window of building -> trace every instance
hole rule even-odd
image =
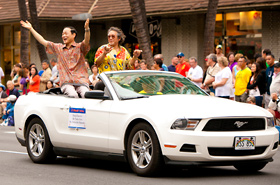
[[[262,11],[249,11],[247,12],[237,12],[221,14],[217,14],[216,18],[215,41],[215,45],[222,44],[223,46],[223,50],[227,55],[231,51],[235,53],[241,53],[245,55],[250,59],[253,59],[256,53],[261,53],[262,44],[261,40],[262,40]]]

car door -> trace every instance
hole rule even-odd
[[[56,146],[67,148],[80,149],[85,150],[108,152],[108,129],[109,113],[113,100],[100,100],[96,99],[76,98],[68,98],[67,96],[66,101],[60,105],[59,111],[54,114],[60,114],[60,122],[55,124],[57,125],[56,129],[59,136],[61,140],[56,140]]]

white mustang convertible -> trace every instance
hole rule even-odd
[[[262,169],[267,163],[271,161],[278,148],[279,133],[274,127],[274,122],[271,114],[264,109],[257,106],[210,96],[183,76],[175,73],[152,71],[123,71],[119,72],[104,72],[99,76],[100,80],[96,85],[93,90],[86,93],[84,98],[74,98],[61,94],[60,89],[52,89],[42,93],[29,93],[28,95],[20,96],[15,105],[15,128],[17,139],[22,145],[27,147],[28,155],[34,163],[44,163],[49,162],[59,156],[99,157],[118,160],[122,159],[128,162],[135,173],[142,176],[150,176],[160,171],[164,165],[232,165],[238,170],[254,172]]]

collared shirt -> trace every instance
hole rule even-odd
[[[105,71],[116,71],[129,69],[133,69],[129,62],[131,58],[131,57],[129,53],[124,47],[120,46],[120,51],[118,52],[114,49],[106,55],[105,59],[104,60],[98,68],[99,70],[99,74],[100,74]],[[98,49],[95,55],[95,60],[96,62],[97,58],[103,54],[103,48],[106,46],[110,46],[107,44],[98,48]]]
[[[90,49],[90,44],[86,45],[83,40],[83,42],[79,43],[74,43],[68,48],[63,44],[59,43],[59,44],[51,42],[48,42],[46,50],[49,54],[55,54],[57,57],[58,62],[57,63],[57,68],[59,72],[60,78],[60,85],[66,84],[81,85],[89,86],[88,74],[87,69],[85,63],[85,57],[87,53],[88,53]]]

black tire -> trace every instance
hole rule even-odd
[[[135,125],[131,131],[128,139],[127,148],[127,157],[129,164],[131,168],[137,175],[142,176],[153,176],[160,172],[161,168],[163,164],[163,159],[159,142],[154,130],[153,129],[149,124],[145,123],[140,123],[136,125]],[[137,160],[139,160],[139,162],[137,165]]]
[[[35,163],[48,163],[53,161],[56,159],[56,155],[54,153],[52,144],[51,144],[47,130],[44,124],[41,119],[37,118],[33,118],[30,122],[27,128],[26,137],[26,145],[28,154],[31,160]]]
[[[250,163],[242,163],[234,165],[235,168],[239,171],[247,173],[254,173],[262,169],[266,166],[267,163],[265,162],[253,163],[254,162]]]

